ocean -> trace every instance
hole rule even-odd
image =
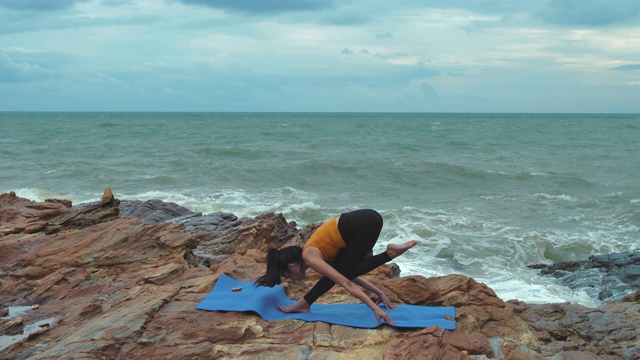
[[[640,114],[497,114],[373,113],[20,113],[0,112],[0,193],[15,191],[19,196],[39,201],[49,198],[71,199],[75,205],[99,200],[106,186],[111,188],[118,199],[171,201],[201,213],[226,212],[252,217],[267,212],[280,212],[300,227],[358,208],[374,208],[382,214],[385,224],[375,251],[383,251],[388,242],[400,243],[415,238],[420,244],[396,260],[403,275],[440,276],[457,272],[489,285],[503,300],[516,299],[532,303],[569,301],[589,306],[600,305],[591,288],[572,290],[530,269],[526,265],[586,259],[589,255],[640,250]]]

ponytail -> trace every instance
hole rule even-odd
[[[273,248],[268,251],[266,261],[267,266],[266,273],[255,282],[255,286],[267,286],[271,287],[281,283],[281,276],[287,269],[289,263],[298,262],[302,262],[302,249],[298,246],[289,246],[280,250]]]

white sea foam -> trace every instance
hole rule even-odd
[[[18,189],[11,190],[9,191],[14,191],[18,197],[20,197],[31,200],[41,202],[47,199],[55,198],[60,199],[71,199],[71,196],[68,194],[62,194],[56,193],[41,189],[35,188],[22,188]]]
[[[562,194],[558,195],[542,193],[537,193],[533,195],[536,199],[540,200],[555,201],[567,201],[574,202],[578,201],[578,199],[574,197],[570,196],[566,194]]]
[[[505,263],[498,264],[492,259],[485,262],[476,262],[471,267],[456,265],[444,265],[441,261],[422,254],[414,257],[404,255],[394,260],[399,266],[403,276],[410,275],[419,275],[427,277],[440,276],[451,274],[460,274],[471,277],[477,282],[485,284],[495,291],[496,295],[504,300],[516,299],[530,303],[544,303],[571,302],[594,308],[599,305],[598,301],[591,297],[584,291],[576,291],[557,283],[552,279],[539,276],[536,271],[523,267],[512,267]]]

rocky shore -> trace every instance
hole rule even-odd
[[[503,301],[487,286],[468,277],[456,274],[439,277],[399,276],[398,267],[389,264],[366,276],[369,281],[384,289],[392,300],[399,303],[456,307],[457,330],[428,329],[398,329],[385,325],[375,329],[357,329],[318,322],[287,321],[267,322],[252,313],[200,312],[194,308],[212,288],[221,273],[243,281],[254,281],[264,270],[265,253],[269,247],[305,242],[318,224],[299,229],[280,214],[266,214],[253,218],[241,218],[225,213],[203,215],[170,203],[158,201],[118,201],[108,188],[101,201],[78,208],[65,200],[29,201],[8,192],[0,197],[0,359],[296,359],[640,359],[640,293],[630,285],[630,295],[594,309],[572,304],[527,304],[518,300]],[[299,298],[319,277],[310,272],[307,281],[289,284],[287,291],[289,298]],[[337,286],[320,301],[327,303],[355,301]],[[629,269],[640,264],[632,255],[624,265]]]

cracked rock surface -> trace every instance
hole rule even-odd
[[[220,273],[244,281],[253,281],[264,272],[266,251],[270,247],[305,242],[318,223],[299,229],[280,214],[266,214],[253,218],[238,218],[232,214],[199,214],[162,201],[121,202],[111,195],[107,200],[79,207],[61,199],[35,202],[7,193],[0,195],[0,309],[37,305],[12,319],[6,310],[1,311],[0,334],[5,345],[0,352],[0,359],[190,359],[194,358],[237,359],[274,358],[299,359],[583,359],[637,359],[640,318],[637,297],[591,309],[569,304],[548,304],[532,305],[516,301],[503,302],[488,286],[458,274],[429,278],[418,276],[398,276],[397,266],[388,264],[367,275],[368,280],[384,290],[392,301],[399,303],[456,307],[457,330],[449,331],[433,327],[425,329],[398,329],[385,325],[375,329],[357,329],[318,322],[311,323],[295,320],[268,322],[251,313],[197,311],[194,307],[211,291]],[[300,298],[320,276],[310,271],[307,280],[289,284],[286,290],[289,298]],[[322,303],[355,302],[353,298],[338,286],[320,299]],[[22,337],[14,336],[23,330],[17,326],[36,326],[37,330]]]

